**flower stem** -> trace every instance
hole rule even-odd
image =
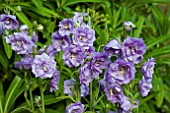
[[[44,91],[42,86],[39,87],[41,96],[41,100],[42,110],[41,108],[42,112],[43,113],[45,113],[45,109],[44,96]]]
[[[29,88],[29,93],[31,102],[31,106],[33,112],[34,110],[34,104],[32,92],[31,88]]]
[[[93,86],[92,82],[94,81],[91,81],[90,84],[90,111],[93,111],[93,93],[92,88],[93,90]]]

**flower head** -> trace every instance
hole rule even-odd
[[[121,109],[118,111],[121,113],[132,113],[132,110],[138,106],[139,102],[139,100],[136,100],[134,104],[132,104],[129,98],[125,96],[123,96],[123,101],[119,104],[121,104]]]
[[[135,78],[135,73],[136,71],[133,63],[129,62],[126,61],[121,59],[117,59],[115,62],[110,64],[108,72],[108,77],[109,75],[112,79],[113,77],[115,81],[119,84],[127,84],[132,80]]]
[[[52,34],[52,46],[58,51],[60,51],[66,48],[71,45],[71,41],[70,37],[69,37],[66,35],[62,36],[57,32],[56,32]]]
[[[20,31],[27,32],[28,30],[28,26],[26,25],[21,25],[20,27]]]
[[[86,57],[84,49],[80,46],[72,45],[71,45],[65,49],[64,50],[63,56],[62,57],[64,61],[64,63],[68,65],[70,67],[77,67],[84,62],[84,58]]]
[[[117,40],[113,39],[114,40],[109,41],[105,46],[103,49],[103,51],[107,53],[111,56],[112,55],[116,55],[116,56],[121,54],[121,46],[119,42]]]
[[[84,109],[84,105],[80,102],[75,102],[77,103],[72,103],[72,104],[66,107],[66,113],[83,113]]]
[[[32,53],[32,49],[36,46],[35,44],[31,39],[31,38],[27,33],[23,32],[17,32],[12,35],[6,36],[6,42],[10,44],[13,50],[17,52],[17,54],[27,54]]]
[[[94,53],[93,56],[93,58],[91,62],[91,66],[92,74],[93,72],[92,78],[97,78],[98,77],[101,72],[102,74],[102,70],[108,67],[108,65],[110,62],[108,55],[105,53],[101,53],[97,52],[99,53]]]
[[[92,79],[92,75],[91,66],[91,62],[87,61],[85,65],[84,66],[80,68],[80,74],[79,78],[80,80],[80,84],[86,84],[84,85],[88,86]]]
[[[140,62],[141,62],[143,55],[146,51],[146,46],[142,38],[135,38],[127,37],[127,39],[125,39],[122,45],[122,50],[123,58],[127,61],[128,61],[132,62],[136,64]]]
[[[50,45],[46,48],[47,55],[48,54],[50,56],[54,57],[58,52],[53,46],[52,44]]]
[[[27,55],[24,57],[19,61],[14,63],[14,67],[19,69],[22,70],[22,69],[29,70],[31,68],[34,58],[31,56]]]
[[[88,46],[92,46],[94,41],[95,41],[95,31],[88,26],[84,25],[85,26],[81,26],[77,28],[73,31],[73,43],[77,45],[84,46],[84,45]]]
[[[74,28],[74,25],[72,20],[70,19],[63,19],[59,24],[59,30],[58,31],[61,36],[67,35],[71,34]]]
[[[76,83],[75,79],[70,79],[72,80],[65,80],[64,83],[64,93],[69,95],[72,96],[73,96],[72,91],[71,90],[75,88],[73,87],[77,84]]]
[[[92,56],[95,52],[95,50],[93,46],[83,46],[82,48],[85,50],[86,58],[92,58]]]
[[[49,56],[45,53],[44,53],[40,55],[36,55],[33,62],[32,67],[32,71],[36,77],[45,78],[51,78],[56,70],[56,61],[55,63],[54,58]]]
[[[59,75],[60,73],[57,69],[53,74],[52,78],[50,82],[50,92],[56,92],[54,91],[58,90],[58,84],[60,77]]]
[[[107,89],[106,87],[104,91],[107,97],[107,99],[113,103],[117,103],[118,101],[118,103],[122,102],[123,95],[122,90],[122,89],[118,84],[114,83],[110,84],[107,86]]]
[[[3,29],[12,30],[16,29],[17,27],[18,29],[19,24],[17,20],[16,21],[16,16],[12,15],[1,14],[0,17],[0,23],[2,23]]]
[[[121,111],[126,113],[127,112],[130,110],[132,104],[129,99],[128,97],[124,96],[123,96],[121,104]]]
[[[0,35],[3,35],[4,34],[4,30],[1,22],[0,23]]]
[[[83,12],[84,13],[74,12],[73,23],[74,21],[74,26],[77,27],[81,26],[82,25],[86,25],[86,24],[83,20],[85,16],[88,16],[89,17],[87,13]],[[90,20],[88,20],[88,26],[90,24]]]
[[[148,58],[148,62],[145,62],[142,67],[141,70],[142,74],[143,74],[146,81],[147,82],[151,82],[152,80],[152,76],[154,72],[154,67],[155,63],[154,58],[150,58],[149,60]]]
[[[135,26],[132,22],[128,21],[126,23],[125,21],[123,25],[125,29],[125,30],[130,31],[135,28]]]
[[[84,97],[88,95],[89,93],[89,87],[87,85],[81,84],[80,88],[81,92],[81,97]]]
[[[150,91],[150,90],[152,87],[152,83],[151,82],[147,82],[145,78],[143,77],[141,81],[139,82],[139,86],[141,94],[143,97],[147,96]]]

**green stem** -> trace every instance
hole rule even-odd
[[[93,93],[92,88],[93,90],[93,86],[92,82],[94,81],[91,81],[90,84],[90,111],[93,111]]]
[[[100,45],[98,48],[97,52],[99,52],[101,47],[104,47],[104,45]]]
[[[27,79],[27,72],[25,72],[24,75],[24,79],[26,84],[26,88],[24,94],[25,99],[27,104],[28,104],[29,108],[31,107],[29,99],[27,98],[28,96],[27,97],[27,92],[29,88],[28,82]]]
[[[43,113],[45,113],[45,109],[44,96],[44,91],[42,86],[38,87],[40,88],[41,98],[42,110],[41,108],[42,112]]]
[[[33,112],[34,110],[34,104],[32,92],[31,88],[29,88],[29,93],[31,102],[31,106]]]

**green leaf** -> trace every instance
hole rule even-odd
[[[152,13],[157,21],[160,23],[162,23],[163,18],[164,16],[161,12],[158,7],[154,6],[151,6],[150,8],[152,12]]]
[[[16,109],[11,112],[12,113],[33,113],[30,111],[32,110],[26,107],[20,107]]]
[[[0,113],[3,113],[3,109],[4,103],[3,105],[4,101],[4,96],[3,85],[1,81],[0,83]]]
[[[6,56],[2,50],[0,48],[0,61],[2,65],[5,70],[8,68],[9,62],[7,58],[6,57]]]
[[[63,8],[67,13],[71,14],[71,9],[68,7],[63,7]]]
[[[41,0],[31,0],[34,5],[38,8],[42,8],[43,7],[42,4]]]
[[[24,13],[16,13],[17,16],[21,22],[27,25],[29,25],[27,26],[31,28],[32,25],[28,18],[26,17]]]
[[[136,24],[137,28],[137,29],[134,30],[134,37],[139,37],[141,33],[144,22],[145,18],[142,16],[140,16],[139,19]]]
[[[170,91],[165,91],[165,95],[164,95],[167,102],[170,104]]]
[[[165,90],[163,89],[161,90],[160,91],[160,92],[156,94],[156,98],[155,96],[156,100],[156,104],[158,108],[162,106],[160,105],[162,105],[165,93]]]
[[[116,28],[118,24],[118,20],[120,15],[121,8],[121,6],[117,12],[115,10],[116,15],[115,13],[113,20],[114,20],[114,26],[113,24],[114,28]]]
[[[132,8],[141,6],[146,4],[157,3],[169,3],[169,0],[140,0],[136,1],[137,2],[133,5],[134,6],[130,8]]]
[[[61,113],[61,112],[56,110],[50,109],[45,109],[45,113]]]
[[[64,6],[72,5],[75,4],[83,2],[94,2],[92,3],[99,2],[103,2],[103,0],[67,0],[67,1]]]
[[[145,45],[147,45],[147,49],[148,49],[155,45],[160,43],[161,42],[166,41],[164,40],[169,39],[170,35],[170,34],[166,34],[166,35],[161,36],[154,39],[149,39],[147,44]]]
[[[170,53],[170,46],[166,46],[168,47],[159,48],[161,49],[156,49],[156,50],[152,52],[145,56],[147,57],[144,58],[148,59],[146,58],[154,57],[164,54]]]
[[[45,96],[45,105],[49,105],[55,103],[56,103],[63,100],[69,99],[75,102],[75,100],[70,96],[61,96],[59,97],[53,97],[49,98],[51,97],[46,98]]]
[[[94,113],[96,112],[89,111],[84,112],[87,113]]]
[[[4,47],[6,54],[9,60],[11,58],[12,54],[12,50],[11,46],[7,43],[6,42],[4,37],[2,37]]]
[[[99,36],[98,40],[97,38],[98,45],[105,44],[108,40],[108,38],[106,30],[104,31],[106,32],[102,32],[105,30],[103,30],[97,26],[95,26],[95,29],[97,33]]]
[[[145,18],[146,26],[147,24],[150,28],[151,26],[151,28],[155,34],[156,32],[156,28],[153,22],[152,22],[147,18]]]
[[[56,17],[60,18],[59,14],[55,12],[54,11],[44,7],[41,8],[43,9],[39,9],[42,11],[48,14],[50,14]]]
[[[23,84],[23,80],[18,76],[15,76],[15,77],[9,87],[6,93],[5,97],[5,101],[4,105],[5,103],[4,107],[5,105],[4,110],[5,113],[9,112],[9,111],[14,103],[17,97],[25,90],[25,86],[24,85],[21,89],[21,85]]]

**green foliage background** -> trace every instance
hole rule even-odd
[[[147,45],[147,52],[144,56],[144,61],[151,57],[154,57],[156,62],[155,71],[153,78],[153,87],[148,97],[142,98],[138,93],[131,91],[142,100],[141,101],[138,109],[133,112],[142,113],[170,113],[170,44],[170,10],[169,6],[170,4],[170,0],[0,0],[0,8],[1,14],[8,10],[15,14],[20,22],[27,25],[33,29],[38,29],[42,25],[44,29],[37,31],[40,41],[37,46],[43,47],[43,45],[49,45],[51,42],[51,35],[54,31],[58,29],[58,23],[64,18],[68,18],[72,17],[75,11],[80,12],[87,12],[91,17],[91,23],[93,28],[96,32],[96,36],[97,40],[95,41],[94,45],[96,49],[100,46],[104,46],[110,39],[114,38],[118,38],[119,36],[124,34],[122,25],[124,21],[131,21],[137,26],[135,30],[129,33],[130,36],[135,37],[142,37]],[[13,64],[15,56],[10,47],[5,42],[3,38],[0,45],[0,67],[1,73],[6,76],[1,77],[0,90],[0,113],[8,113],[29,112],[29,108],[26,104],[25,100],[21,103],[17,103],[18,105],[15,104],[18,97],[27,97],[25,91],[26,84],[22,83],[25,82],[18,76],[14,77],[14,75],[18,75],[20,73],[13,69]],[[66,104],[72,101],[72,97],[64,96],[63,92],[62,83],[64,78],[61,79],[59,86],[60,87],[58,92],[56,92],[56,98],[52,95],[46,95],[45,100],[46,108],[47,106],[46,112],[53,113],[60,113],[64,112]],[[63,65],[60,54],[57,57],[59,67]],[[36,90],[37,84],[33,82],[32,91]],[[71,74],[71,70],[64,68],[68,75]],[[57,97],[58,94],[61,97]],[[5,82],[6,84],[1,84]],[[34,79],[31,81],[35,81]],[[108,106],[104,106],[105,108]],[[9,83],[12,85],[7,84]]]

